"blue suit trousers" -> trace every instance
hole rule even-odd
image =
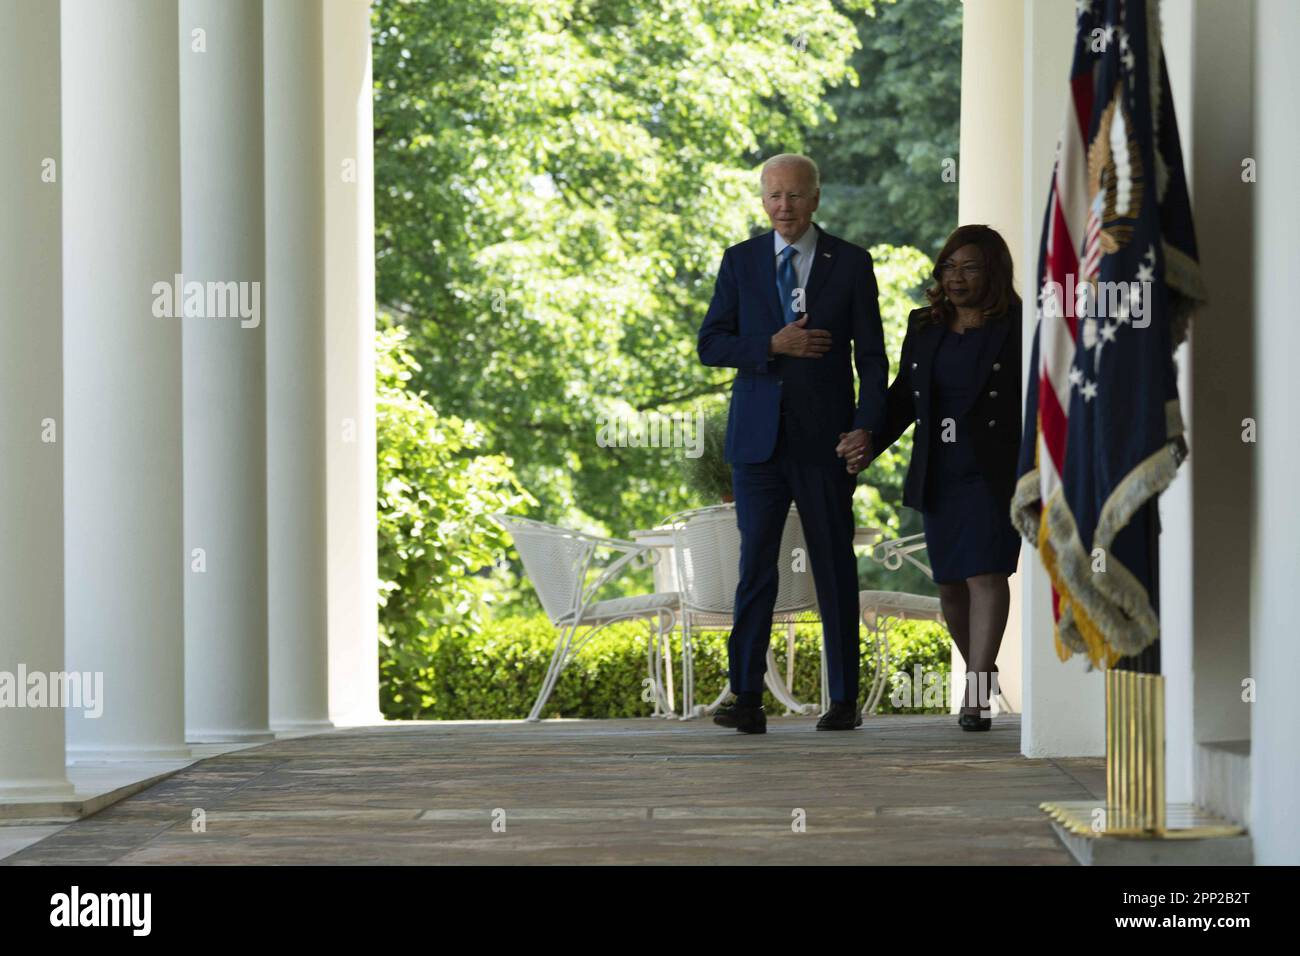
[[[787,417],[783,408],[775,448],[767,462],[732,464],[733,491],[741,540],[740,578],[735,597],[733,627],[728,640],[730,686],[735,693],[761,692],[779,579],[779,562],[791,567],[801,558],[802,573],[812,573],[823,627],[830,696],[834,702],[857,702],[860,668],[858,577],[853,542],[855,526],[851,503],[857,476],[848,474],[842,461],[837,465],[809,463],[792,454],[787,435]],[[803,527],[808,552],[806,556],[780,554],[783,532],[792,499]]]

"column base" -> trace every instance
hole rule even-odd
[[[335,728],[381,725],[389,721],[380,711],[376,710],[372,712],[359,712],[337,715],[331,718]]]
[[[186,731],[186,744],[235,743],[233,744],[273,742],[276,738],[275,734],[269,731]]]
[[[10,784],[0,780],[0,803],[22,802],[66,801],[75,797],[75,788],[73,784],[65,780],[52,779],[44,781],[34,781]]]
[[[67,747],[66,752],[66,760],[68,764],[77,764],[89,762],[126,762],[191,760],[195,758],[187,745],[164,747]]]
[[[327,719],[318,719],[316,720],[288,720],[271,722],[271,730],[277,736],[284,734],[304,734],[329,732],[335,729],[335,724]]]

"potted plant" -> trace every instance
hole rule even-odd
[[[708,504],[733,502],[731,468],[724,458],[728,411],[724,405],[706,412],[701,421],[702,433],[702,453],[697,457],[684,456],[681,460],[684,481],[701,502]]]

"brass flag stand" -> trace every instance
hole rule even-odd
[[[1163,675],[1111,668],[1105,675],[1106,799],[1104,807],[1093,801],[1044,802],[1039,806],[1051,819],[1076,836],[1093,838],[1164,839],[1196,839],[1242,835],[1244,828],[1224,820],[1192,804],[1167,804],[1165,785],[1165,704]]]

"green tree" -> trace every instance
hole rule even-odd
[[[762,223],[754,176],[766,143],[800,147],[806,130],[833,119],[825,91],[852,78],[849,61],[859,41],[851,16],[873,9],[870,0],[756,4],[747,0],[471,0],[455,5],[376,0],[374,14],[378,298],[411,332],[411,348],[421,361],[413,380],[443,414],[477,422],[484,428],[484,451],[509,454],[546,518],[621,533],[691,504],[672,460],[681,449],[603,448],[596,441],[601,419],[651,411],[671,414],[724,395],[730,378],[697,362],[695,340],[722,250]]]
[[[933,271],[933,262],[916,248],[879,245],[871,249],[878,284],[886,351],[891,360],[890,381],[896,376],[909,313],[923,301],[923,290]],[[855,505],[859,525],[880,528],[887,539],[915,534],[922,530],[919,513],[902,507],[903,484],[912,450],[912,435],[909,430],[892,446],[873,461],[860,480]],[[937,594],[934,584],[917,569],[906,564],[897,571],[889,571],[864,555],[859,560],[860,576],[867,588],[926,594]]]
[[[856,20],[860,45],[852,60],[857,82],[840,84],[827,97],[838,121],[811,130],[806,144],[821,166],[824,196],[820,215],[834,232],[866,246],[881,243],[916,246],[932,256],[957,223],[958,187],[955,176],[959,140],[962,6],[960,0],[908,0],[878,6],[873,16],[861,16]]]
[[[429,703],[433,641],[439,636],[462,637],[477,632],[494,597],[508,591],[509,577],[498,571],[495,581],[489,573],[509,547],[508,536],[488,518],[492,513],[512,510],[533,500],[515,477],[508,457],[482,453],[483,431],[473,423],[440,414],[408,385],[421,368],[406,348],[406,331],[392,328],[382,330],[377,343],[377,437],[378,449],[381,707],[390,716],[417,713]]]
[[[896,359],[904,322],[930,264],[908,243],[930,250],[955,221],[956,188],[939,177],[939,160],[956,154],[960,16],[957,0],[807,0],[797,3],[716,0],[705,7],[683,0],[467,0],[459,4],[374,0],[378,298],[402,329],[385,333],[380,352],[380,521],[386,708],[427,708],[432,640],[477,626],[483,610],[527,591],[490,566],[509,544],[484,514],[533,507],[546,519],[619,535],[699,503],[681,478],[682,449],[601,447],[600,424],[614,416],[725,409],[730,374],[698,364],[695,339],[723,248],[766,225],[757,197],[755,170],[763,158],[783,149],[809,151],[823,166],[824,199],[818,221],[874,251],[891,357]],[[919,530],[917,517],[898,508],[909,438],[871,467],[857,498],[860,520],[898,534]],[[863,573],[875,586],[924,590],[926,582],[888,573],[864,560]]]

